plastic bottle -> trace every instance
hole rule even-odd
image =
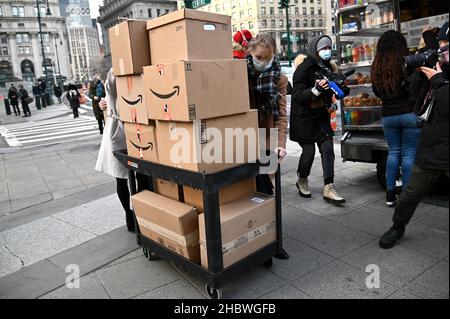
[[[352,44],[351,46],[350,44],[346,46],[347,63],[354,62],[353,60],[352,51]]]

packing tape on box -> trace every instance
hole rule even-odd
[[[120,74],[125,74],[125,70],[124,59],[119,59],[119,68]]]
[[[140,227],[144,227],[179,244],[186,246],[194,246],[198,245],[199,241],[199,231],[197,230],[189,234],[184,236],[165,228],[144,219],[139,217],[136,217]]]
[[[127,92],[129,96],[132,95],[134,89],[133,84],[133,80],[132,76],[127,76]]]
[[[115,36],[119,36],[120,34],[119,25],[116,25],[114,28],[114,30]]]
[[[222,254],[225,255],[230,253],[238,249],[244,245],[268,233],[272,230],[276,228],[276,221],[271,222],[260,227],[250,231],[229,242],[222,245]],[[206,241],[201,238],[200,243],[200,247],[207,250]]]

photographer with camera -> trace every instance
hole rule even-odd
[[[308,45],[308,54],[303,60],[299,59],[299,63],[293,77],[293,85],[290,124],[290,139],[300,144],[302,151],[297,171],[298,177],[297,186],[300,196],[310,198],[311,194],[309,187],[308,180],[314,160],[316,143],[321,155],[324,179],[324,187],[323,198],[327,201],[338,204],[344,203],[345,199],[337,193],[334,187],[334,163],[335,159],[333,139],[334,133],[331,126],[329,109],[335,105],[335,98],[328,82],[325,78],[331,72],[337,72],[337,66],[331,62],[332,50],[332,41],[329,36],[323,35],[312,38]]]
[[[411,171],[414,161],[420,130],[417,126],[417,117],[414,111],[417,98],[416,88],[420,85],[420,77],[413,76],[415,70],[405,68],[404,61],[409,52],[405,37],[398,31],[391,30],[384,33],[380,38],[377,45],[377,52],[371,68],[371,78],[375,95],[382,99],[382,122],[384,135],[388,145],[388,155],[386,171],[386,205],[390,207],[394,206],[398,195],[401,191],[396,191],[396,180],[401,166],[403,191],[407,186],[410,179]]]
[[[442,61],[437,63],[434,69],[425,66],[418,68],[430,81],[432,90],[425,103],[426,107],[421,116],[423,120],[422,126],[422,130],[419,141],[415,163],[413,167],[410,182],[408,186],[401,195],[395,209],[393,220],[394,225],[381,237],[379,244],[381,248],[386,249],[394,247],[397,241],[403,237],[405,232],[405,228],[413,216],[418,204],[443,174],[449,175],[449,84],[448,80],[449,72],[449,48],[448,21],[441,29],[438,36],[440,47],[439,51],[442,55]]]

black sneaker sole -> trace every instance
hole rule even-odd
[[[345,199],[341,200],[340,201],[331,199],[324,196],[323,199],[324,201],[335,204],[342,204],[346,202]]]
[[[301,192],[299,187],[296,183],[296,186],[298,190],[300,196],[304,198],[310,198],[313,196],[310,194],[305,194]]]
[[[383,243],[380,239],[379,243],[379,247],[383,249],[390,249],[394,247],[397,243],[397,241],[396,241],[392,243],[387,244]]]

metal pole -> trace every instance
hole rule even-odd
[[[289,10],[289,0],[287,0],[286,3],[286,8],[285,6],[286,13],[287,29],[288,47],[287,56],[289,63],[289,67],[292,67],[291,55],[292,55],[291,45],[290,30]]]
[[[45,77],[45,86],[46,90],[45,95],[49,94],[48,93],[47,84],[48,86],[48,74],[46,64],[45,49],[44,51],[43,39],[42,28],[40,11],[39,2],[39,0],[36,0],[37,9],[37,13],[39,29],[40,40],[42,57],[43,59],[42,65],[44,69]],[[46,98],[47,100],[47,95]]]

